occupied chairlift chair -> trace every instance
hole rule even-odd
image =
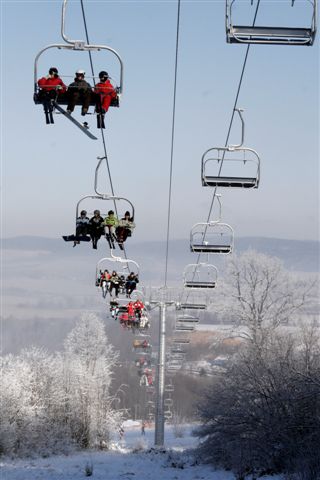
[[[244,137],[244,129],[245,125],[242,115],[243,109],[235,109],[238,113],[240,117],[242,130],[241,143],[238,145],[232,145],[225,147],[216,147],[208,149],[202,156],[201,167],[201,177],[203,186],[216,187],[229,187],[252,188],[258,188],[260,177],[260,158],[256,151],[250,148],[243,147]],[[241,175],[235,175],[235,172],[239,172]],[[210,152],[210,157],[207,156]],[[228,157],[230,153],[232,156]]]
[[[234,245],[234,232],[232,228],[229,224],[223,223],[220,221],[221,217],[221,206],[220,195],[216,194],[219,205],[219,219],[214,221],[198,223],[193,226],[190,233],[190,248],[192,252],[197,253],[220,254],[228,254],[232,253]]]
[[[94,188],[96,195],[87,195],[81,198],[78,202],[76,206],[75,231],[74,235],[68,236],[63,237],[65,241],[72,241],[76,240],[80,242],[83,241],[90,242],[90,236],[88,235],[80,236],[82,237],[77,236],[76,227],[76,223],[79,216],[80,211],[83,209],[81,203],[89,199],[94,201],[94,208],[90,211],[86,215],[93,216],[94,209],[96,209],[97,205],[96,201],[112,201],[116,207],[116,201],[123,201],[129,204],[129,209],[131,212],[131,217],[133,222],[134,220],[135,210],[133,205],[127,198],[118,196],[111,195],[99,191],[98,188],[99,171],[101,167],[103,161],[107,157],[97,157],[98,161],[99,160],[95,171]],[[107,215],[107,212],[101,212],[101,216],[103,217]]]
[[[67,43],[61,44],[52,44],[42,49],[36,56],[34,64],[34,100],[35,104],[42,104],[41,94],[39,95],[40,90],[37,82],[38,78],[38,61],[40,56],[46,51],[53,48],[68,50],[87,52],[105,50],[110,52],[116,56],[120,64],[120,76],[119,85],[117,88],[117,97],[112,102],[110,106],[119,106],[119,98],[123,91],[123,68],[124,70],[122,59],[116,51],[110,47],[103,45],[96,45],[86,44],[85,41],[68,39],[65,33],[65,20],[66,6],[68,0],[63,0],[62,12],[61,33],[63,40]],[[68,94],[61,94],[57,96],[56,102],[60,105],[68,105]],[[96,100],[93,95],[89,105],[96,106]]]
[[[306,0],[311,6],[311,24],[306,27],[282,27],[238,25],[233,23],[232,12],[235,3],[243,5],[243,0],[237,2],[237,0],[226,0],[226,38],[228,43],[234,43],[280,45],[305,45],[310,47],[314,42],[317,27],[316,23],[317,19],[317,0]],[[291,6],[294,6],[295,0],[291,0]],[[278,3],[283,5],[283,2],[274,2],[275,6]],[[251,5],[253,5],[253,0],[251,0]],[[273,8],[279,8],[279,5]],[[290,0],[287,0],[289,5]]]
[[[106,268],[110,272],[114,270],[120,273],[118,270],[121,268],[122,270],[126,270],[129,273],[133,271],[139,277],[139,267],[138,263],[132,260],[122,258],[113,256],[112,251],[111,252],[111,256],[103,258],[99,260],[96,266],[96,280],[95,284],[96,284],[100,274],[100,270],[104,271]],[[130,299],[126,298],[126,302],[130,302]]]

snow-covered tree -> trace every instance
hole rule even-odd
[[[0,454],[14,454],[21,455],[66,452],[70,446],[75,445],[82,447],[107,446],[110,439],[110,434],[121,421],[119,413],[114,410],[114,401],[109,392],[113,369],[117,355],[108,343],[103,324],[96,316],[85,314],[66,339],[64,352],[50,355],[42,349],[32,348],[23,351],[17,356],[9,355],[1,359],[1,391]]]
[[[234,321],[236,327],[243,326],[241,335],[257,344],[262,342],[269,332],[281,325],[289,323],[295,316],[299,316],[310,300],[314,286],[314,282],[303,280],[287,271],[280,260],[276,257],[272,257],[250,250],[238,257],[236,256],[231,259],[228,266],[226,278],[218,293],[219,299],[213,304],[213,308]]]
[[[68,336],[65,342],[65,352],[64,383],[66,395],[66,405],[68,420],[75,440],[83,447],[96,446],[108,441],[111,430],[119,423],[119,416],[114,411],[112,401],[109,394],[109,390],[112,377],[112,368],[115,364],[118,356],[108,342],[103,323],[93,314],[85,314]]]
[[[250,342],[234,360],[206,394],[206,398],[200,408],[200,413],[203,423],[197,433],[202,439],[201,451],[207,460],[226,468],[232,469],[240,480],[249,474],[279,473],[298,474],[305,480],[319,480],[320,464],[319,448],[320,440],[320,346],[318,329],[312,325],[295,338],[290,335],[269,334],[262,345],[258,346]]]

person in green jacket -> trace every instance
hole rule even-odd
[[[115,215],[113,210],[109,210],[107,217],[105,218],[103,223],[105,235],[110,247],[110,248],[115,249],[114,240],[117,240],[115,233],[116,228],[119,224],[119,220],[118,219]]]

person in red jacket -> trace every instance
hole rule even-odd
[[[47,76],[43,77],[38,80],[38,85],[43,93],[44,92],[50,93],[50,96],[55,97],[57,93],[58,94],[65,93],[66,91],[66,86],[63,82],[61,78],[59,76],[58,71],[56,67],[51,67]]]
[[[100,82],[96,84],[94,91],[99,96],[100,102],[97,102],[97,109],[96,107],[97,112],[103,114],[107,112],[112,100],[118,96],[116,90],[110,82],[108,73],[105,71],[100,71],[99,76]]]
[[[52,114],[53,108],[52,101],[56,99],[61,93],[65,93],[67,88],[59,76],[58,71],[56,67],[51,67],[47,76],[39,79],[37,83],[40,89],[39,94],[39,98],[43,105],[46,118],[46,123],[54,123]]]

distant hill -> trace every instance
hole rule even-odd
[[[236,239],[235,244],[235,253],[241,253],[249,249],[257,250],[255,251],[280,258],[284,263],[285,267],[290,270],[309,272],[320,272],[320,242],[307,240],[306,241],[259,237],[241,237]],[[75,258],[84,255],[88,248],[88,244],[72,249],[70,243],[66,244],[60,239],[47,238],[41,237],[26,236],[24,237],[18,237],[2,239],[2,249],[33,251],[45,251],[54,253],[58,253],[63,256],[72,254]],[[131,258],[137,261],[140,265],[146,264],[146,268],[152,266],[152,270],[163,265],[165,257],[166,246],[165,242],[161,242],[153,241],[136,243],[130,239],[127,244],[127,248]],[[169,266],[171,271],[182,270],[186,264],[196,262],[196,256],[190,252],[188,240],[179,239],[170,241],[169,252]],[[218,255],[214,255],[212,262],[218,265],[221,261]],[[99,248],[104,250],[103,255],[106,255],[106,252],[101,239]]]
[[[93,250],[90,244],[82,244],[72,249],[72,243],[66,243],[59,239],[36,237],[17,237],[2,239],[2,280],[1,290],[3,323],[3,339],[2,343],[4,352],[17,352],[21,348],[32,344],[45,347],[53,350],[60,347],[65,336],[72,327],[83,311],[95,312],[105,319],[110,338],[117,348],[130,349],[131,336],[120,330],[117,323],[111,322],[107,315],[108,309],[107,301],[102,298],[101,291],[95,287],[95,274],[97,261],[110,254],[105,240],[101,239],[97,250]],[[319,271],[319,242],[247,237],[236,239],[235,252],[240,253],[250,248],[262,253],[280,258],[288,270],[302,272],[307,276]],[[164,281],[166,242],[135,242],[131,238],[127,243],[127,256],[138,263],[140,267],[140,278],[143,285],[162,286]],[[182,275],[186,264],[197,262],[197,255],[191,254],[188,239],[171,241],[169,246],[168,281],[169,286],[182,285]],[[214,255],[211,261],[219,268],[219,274],[223,276],[225,256]],[[216,322],[211,313],[205,316],[206,323]]]

